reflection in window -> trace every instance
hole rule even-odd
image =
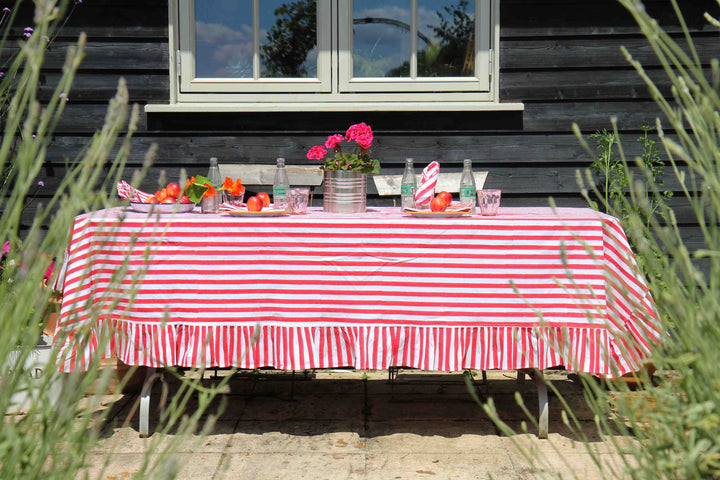
[[[251,0],[238,0],[234,1],[216,0],[195,0],[195,56],[196,78],[253,78],[253,46],[252,23],[252,5]]]
[[[411,54],[410,41],[411,29],[410,4],[408,0],[373,0],[353,3],[353,77],[403,77],[408,76],[409,72],[408,68]]]
[[[437,0],[418,0],[418,34],[430,39],[430,43],[424,46],[418,43],[418,77],[426,77],[473,76],[474,72],[474,1],[462,0],[456,2]]]
[[[253,0],[195,0],[195,64],[197,78],[317,78],[317,43],[316,0],[262,0],[259,4],[259,24],[253,26]],[[253,27],[259,34],[259,44],[257,53],[253,41]],[[255,67],[253,62],[255,53],[259,59],[259,67]]]
[[[411,16],[413,0],[364,0],[353,3],[353,77],[447,77],[474,76],[474,56],[475,0],[415,0],[417,14],[414,25]],[[412,51],[412,35],[416,37],[416,53]],[[412,61],[412,55],[416,55],[416,67]]]
[[[260,44],[261,77],[293,77],[298,78],[317,77],[317,30],[316,25],[317,11],[316,0],[301,0],[290,2],[286,0],[262,0],[261,5],[260,18],[261,46]]]

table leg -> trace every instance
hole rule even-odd
[[[543,439],[548,439],[549,417],[548,397],[547,388],[542,372],[539,370],[534,369],[529,374],[536,385],[538,392],[539,415],[538,418],[538,438]]]
[[[145,378],[141,392],[139,416],[139,431],[141,439],[149,436],[149,409],[151,390],[155,377],[156,369],[153,367],[148,367],[147,369]]]
[[[549,419],[549,412],[547,387],[541,370],[533,369],[519,369],[517,372],[517,383],[523,382],[525,374],[526,374],[532,379],[536,386],[538,391],[538,402],[539,406],[538,425],[538,438],[543,439],[548,439]]]

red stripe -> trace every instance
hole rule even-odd
[[[508,215],[446,222],[399,218],[388,215],[351,220],[312,220],[312,216],[279,219],[238,219],[190,214],[149,221],[137,218],[121,225],[111,214],[108,219],[79,217],[73,226],[60,325],[67,329],[75,322],[94,324],[90,306],[119,327],[107,351],[130,361],[160,366],[163,362],[190,365],[200,362],[290,368],[349,366],[383,369],[389,363],[429,369],[549,366],[556,362],[579,365],[596,373],[611,372],[610,363],[637,365],[662,333],[645,286],[629,254],[629,246],[615,218],[569,214],[559,221],[550,214],[523,216],[506,209]],[[147,269],[137,301],[131,306],[122,290],[110,285],[110,279],[128,255],[130,269],[118,288],[130,289],[131,275]],[[70,356],[63,369],[83,368],[98,345],[97,330],[92,329],[86,347],[68,343],[62,349]],[[583,301],[598,303],[597,326],[590,327]],[[560,250],[571,268],[572,281],[585,286],[578,293],[563,273]],[[540,309],[551,328],[542,327],[539,335],[529,326],[539,322],[534,309]],[[627,350],[625,358],[612,358],[610,341]],[[162,317],[167,308],[170,323],[141,318],[142,314]],[[593,261],[581,241],[590,241],[600,264]],[[631,344],[610,334],[616,329],[629,333]],[[252,332],[258,322],[262,331],[257,343],[252,345]],[[623,301],[607,306],[611,292]],[[111,314],[102,311],[120,297]],[[329,292],[336,294],[329,300],[318,300]],[[431,283],[428,289],[411,277]],[[207,299],[212,295],[225,295],[223,300]],[[203,319],[199,312],[216,312]]]

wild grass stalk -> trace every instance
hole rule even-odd
[[[644,80],[662,113],[655,126],[668,165],[679,183],[681,194],[671,200],[653,178],[653,170],[642,158],[627,159],[619,143],[619,165],[627,182],[627,189],[613,198],[607,198],[596,186],[591,171],[579,176],[588,200],[601,199],[600,208],[622,217],[623,227],[647,273],[646,278],[665,328],[662,346],[655,349],[651,360],[658,370],[653,383],[646,376],[640,390],[633,392],[616,383],[611,388],[591,377],[582,375],[587,402],[594,411],[598,432],[619,454],[619,464],[608,466],[597,454],[593,457],[603,478],[672,479],[720,478],[720,355],[720,174],[720,63],[716,60],[711,60],[709,76],[698,56],[676,0],[670,0],[685,34],[680,41],[667,34],[637,0],[618,0],[633,16],[659,60],[672,87],[670,96],[666,99],[639,63],[623,48],[626,58]],[[695,245],[684,244],[683,224],[700,226]],[[492,403],[483,406],[492,418],[511,433],[498,417]],[[563,418],[570,427],[574,424],[572,410],[564,404]],[[610,134],[614,144],[619,135],[616,126]],[[527,455],[532,455],[532,449],[518,440]],[[720,21],[707,17],[711,24],[719,27]],[[594,447],[585,439],[588,452],[593,453]],[[582,478],[583,474],[576,471],[575,478]]]
[[[94,357],[87,372],[59,373],[56,361],[45,365],[41,373],[25,368],[41,333],[52,288],[45,283],[45,275],[52,260],[62,262],[75,218],[78,214],[114,205],[116,201],[109,195],[115,182],[122,177],[139,116],[138,107],[128,105],[128,92],[124,80],[120,79],[116,95],[110,100],[104,123],[90,140],[77,159],[67,160],[53,195],[43,204],[32,205],[32,224],[24,225],[22,220],[28,218],[27,205],[53,144],[53,133],[62,115],[85,52],[86,36],[81,35],[76,45],[68,48],[62,76],[50,98],[43,102],[38,96],[40,76],[50,40],[66,18],[69,1],[36,0],[32,34],[13,40],[7,34],[19,3],[2,17],[0,50],[16,52],[1,62],[4,74],[0,80],[0,182],[0,243],[9,245],[0,274],[0,411],[13,411],[17,394],[25,394],[31,399],[24,414],[5,415],[0,433],[0,478],[49,479],[87,478],[90,453],[97,443],[103,429],[107,430],[109,408],[100,402],[112,382],[112,370],[100,368],[100,359]],[[149,439],[146,460],[134,478],[172,478],[179,468],[171,453],[189,434],[197,431],[207,407],[217,390],[203,388],[198,395],[199,382],[185,382],[170,403],[157,428],[161,432],[173,432],[172,436]],[[97,309],[80,332],[101,332],[97,339],[99,352],[108,344],[110,331],[100,328],[99,318],[112,312],[116,302],[111,301]],[[185,414],[183,407],[191,396],[199,396],[200,408]],[[118,282],[127,266],[120,266],[113,276]],[[63,342],[65,333],[62,329],[56,336],[55,346]],[[145,169],[151,165],[154,148],[146,156]],[[117,155],[111,159],[111,152],[118,143]],[[80,334],[79,343],[90,340]],[[56,393],[59,384],[62,389],[58,397]]]

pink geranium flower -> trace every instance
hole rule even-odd
[[[327,153],[327,149],[322,146],[314,146],[308,151],[307,156],[308,159],[322,160],[325,156]]]
[[[345,136],[338,134],[328,136],[323,146],[315,146],[310,149],[307,154],[308,159],[324,160],[324,170],[348,170],[359,171],[365,174],[379,173],[380,165],[378,160],[370,158],[370,148],[373,142],[373,133],[371,127],[363,122],[350,126],[347,130]],[[346,140],[356,143],[355,152],[351,153],[347,153],[342,151],[341,143]],[[327,149],[331,149],[335,154],[335,158],[326,158],[328,151]]]
[[[348,140],[352,140],[356,141],[359,136],[365,136],[369,135],[371,143],[373,133],[371,127],[363,122],[350,126],[347,131],[345,137]]]
[[[336,134],[328,137],[325,143],[325,147],[329,149],[335,149],[344,139],[344,137],[340,134]]]
[[[356,142],[362,149],[367,150],[371,147],[373,141],[373,137],[372,134],[361,134],[363,135],[358,135],[355,139]]]

